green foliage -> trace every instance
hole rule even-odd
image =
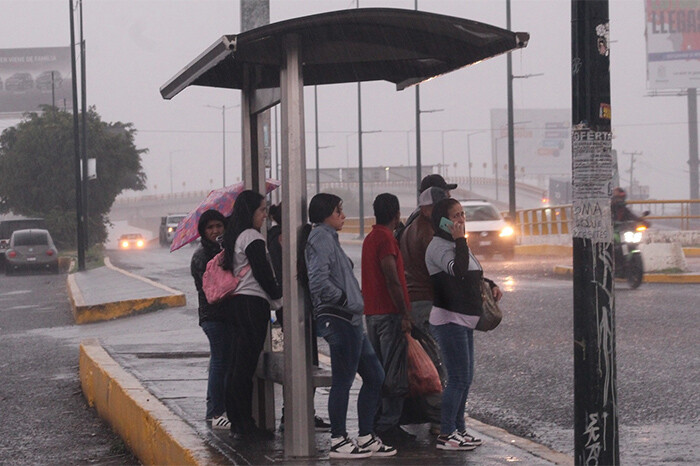
[[[28,113],[17,126],[8,128],[0,134],[0,213],[12,212],[18,215],[44,218],[58,247],[75,247],[76,234],[75,158],[72,114],[48,106],[43,108],[43,114]],[[146,177],[141,165],[141,155],[148,149],[137,149],[134,144],[135,129],[131,123],[104,123],[92,106],[86,115],[87,125],[87,157],[96,159],[97,179],[88,181],[88,240],[90,245],[103,243],[106,238],[107,215],[117,195],[126,189],[144,190]]]

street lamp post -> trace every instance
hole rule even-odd
[[[205,105],[205,107],[219,109],[221,109],[222,115],[222,178],[223,186],[226,187],[226,130],[226,124],[225,113],[227,109],[235,108],[241,106],[237,104],[237,105],[227,107],[226,105],[218,106],[209,105]]]
[[[472,191],[472,171],[471,173],[472,167],[471,157],[470,144],[470,139],[472,135],[483,133],[487,131],[488,130],[480,130],[482,131],[477,131],[470,133],[467,134],[467,144],[468,156],[468,160],[469,168],[468,166],[469,186],[469,190]]]

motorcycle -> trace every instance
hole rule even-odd
[[[635,289],[639,287],[642,282],[644,273],[643,263],[639,246],[643,237],[643,233],[648,227],[648,223],[643,220],[638,221],[632,221],[622,222],[615,224],[614,235],[615,265],[615,278],[622,278],[627,280],[630,288]],[[643,216],[649,215],[646,211]]]

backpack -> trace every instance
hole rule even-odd
[[[235,276],[231,271],[223,269],[223,265],[224,251],[222,250],[207,263],[205,271],[202,278],[202,287],[208,303],[213,304],[220,302],[227,297],[235,294],[235,291],[240,281],[250,269],[250,265],[244,266]]]

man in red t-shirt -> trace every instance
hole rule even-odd
[[[400,223],[400,208],[398,198],[392,194],[386,193],[378,195],[373,204],[376,223],[363,242],[362,251],[362,290],[364,301],[368,337],[386,373],[380,412],[376,422],[376,433],[382,440],[395,441],[405,440],[414,436],[400,428],[399,421],[403,407],[403,401],[408,391],[408,382],[405,368],[406,344],[404,333],[411,330],[410,302],[405,278],[403,261],[397,240],[393,237],[393,231]],[[396,360],[403,361],[398,366],[401,370],[394,370]]]

